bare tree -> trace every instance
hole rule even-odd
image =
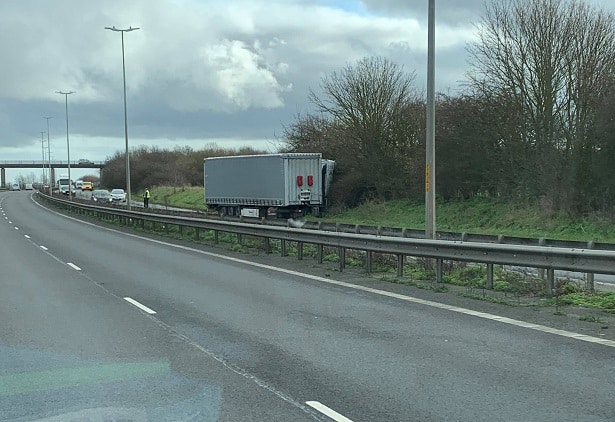
[[[378,197],[391,197],[400,196],[408,184],[406,178],[408,174],[406,155],[413,153],[412,148],[419,145],[418,127],[408,114],[410,104],[414,99],[412,86],[414,79],[414,73],[407,74],[402,67],[383,57],[369,57],[323,78],[320,86],[322,95],[310,90],[309,99],[316,106],[322,117],[309,116],[301,125],[294,127],[296,135],[302,136],[319,130],[323,134],[336,134],[335,140],[349,157],[353,157],[354,167],[347,170],[357,173],[352,178],[362,186],[363,194],[371,194]]]
[[[577,177],[587,160],[581,158],[594,148],[588,136],[604,91],[612,79],[615,66],[615,29],[613,15],[605,11],[575,0],[506,0],[487,3],[485,16],[477,25],[479,40],[469,46],[471,68],[469,78],[474,89],[484,96],[501,100],[507,106],[502,108],[507,114],[500,117],[507,120],[515,117],[514,128],[509,137],[501,139],[502,143],[521,142],[529,158],[523,165],[528,171],[528,190],[535,194],[547,193],[553,198],[571,199],[570,195],[583,190],[583,186],[570,187],[586,177]]]

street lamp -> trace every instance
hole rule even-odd
[[[51,162],[50,141],[50,132],[49,119],[53,118],[51,117],[43,117],[47,122],[47,139],[48,161],[49,183],[49,195],[53,194],[52,193],[52,185],[53,183],[51,175]]]
[[[68,95],[75,93],[74,91],[63,92],[61,91],[56,91],[56,93],[66,96],[65,97],[66,124],[67,148],[67,157],[68,177],[68,181],[69,185],[68,189],[69,195],[69,200],[72,200],[72,186],[71,179],[70,156],[69,132],[68,108],[67,101]]]
[[[425,200],[426,204],[425,219],[425,238],[433,240],[436,236],[435,192],[435,52],[435,0],[428,0],[428,41],[427,86],[426,123],[426,154],[425,177]]]
[[[44,136],[45,131],[40,131],[41,136],[41,140],[42,156],[42,182],[43,186],[44,186],[46,178],[45,167],[45,155]]]
[[[130,27],[127,29],[119,29],[114,27],[105,27],[105,29],[121,33],[122,55],[123,77],[124,112],[125,134],[125,163],[126,171],[127,203],[127,209],[131,210],[131,191],[130,168],[129,153],[128,140],[127,117],[126,90],[125,60],[124,47],[124,33],[140,29],[141,28],[134,28]]]

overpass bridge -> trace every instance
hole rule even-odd
[[[56,180],[55,175],[55,169],[68,168],[69,161],[53,160],[51,162],[39,160],[6,160],[4,161],[0,161],[0,186],[5,187],[6,185],[6,177],[5,170],[8,168],[14,169],[15,168],[24,168],[37,169],[50,168],[51,172],[51,179],[52,183]],[[102,170],[105,166],[105,162],[101,161],[77,160],[79,161],[71,161],[70,164],[71,169],[76,168],[85,169],[89,168]]]

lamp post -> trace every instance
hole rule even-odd
[[[66,123],[67,149],[67,156],[68,178],[69,185],[68,190],[69,196],[69,200],[72,200],[72,187],[71,178],[70,155],[69,132],[68,108],[67,101],[68,95],[75,93],[74,91],[63,92],[61,91],[56,91],[56,93],[60,94],[65,96],[65,101]]]
[[[426,155],[425,178],[425,201],[426,205],[425,218],[425,238],[430,239],[434,239],[436,235],[435,192],[435,52],[435,0],[428,0],[428,42],[427,87],[426,122]]]
[[[127,201],[127,209],[131,210],[131,191],[130,168],[129,151],[128,140],[127,117],[126,87],[125,63],[124,42],[124,33],[140,29],[141,28],[134,28],[130,27],[127,29],[119,29],[114,27],[105,27],[105,29],[121,33],[122,56],[123,76],[123,85],[124,107],[125,148],[126,185]]]
[[[44,187],[44,185],[46,180],[45,165],[45,155],[44,136],[45,131],[40,131],[41,136],[41,140],[42,156],[42,183]]]
[[[49,185],[49,195],[53,194],[52,193],[52,186],[53,182],[51,176],[51,162],[50,141],[50,129],[49,120],[53,117],[43,117],[47,122],[47,141],[48,159],[48,163]]]

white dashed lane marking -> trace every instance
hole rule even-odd
[[[129,297],[124,297],[124,301],[125,300],[133,305],[138,308],[149,314],[156,314],[156,312],[150,308]]]
[[[78,271],[81,271],[81,268],[74,264],[70,262],[68,262],[67,265],[74,269]]]
[[[306,404],[321,413],[333,420],[337,422],[353,422],[352,420],[344,416],[330,408],[317,401],[307,401]]]

